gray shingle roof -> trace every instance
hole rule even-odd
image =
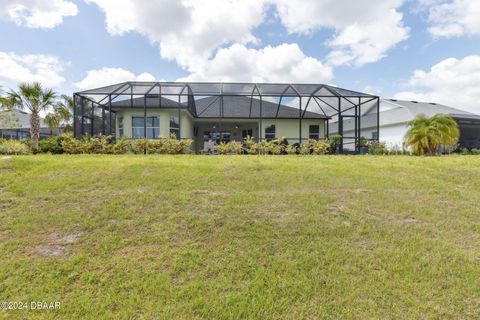
[[[260,117],[260,100],[244,96],[223,96],[223,118],[256,118]],[[212,96],[201,98],[194,100],[198,118],[216,118],[220,117],[221,98],[218,96]],[[262,118],[299,118],[299,109],[281,104],[278,109],[278,103],[274,103],[267,100],[262,100]],[[162,97],[161,104],[161,108],[178,108],[178,102]],[[127,108],[133,107],[129,99],[127,100],[112,102],[112,108]],[[147,108],[156,108],[160,107],[158,95],[157,97],[147,98],[146,101]],[[309,118],[322,119],[326,118],[323,114],[306,111],[303,118]],[[141,97],[132,99],[134,108],[143,108],[145,100]],[[186,103],[182,101],[182,106],[186,108]]]
[[[240,118],[245,118],[249,117],[258,118],[260,117],[260,100],[258,99],[242,96],[223,96],[223,117]],[[299,109],[281,104],[279,109],[278,104],[266,100],[262,100],[262,118],[299,118],[300,114]],[[198,118],[218,118],[220,114],[220,106],[221,102],[219,97],[207,97],[195,101]],[[303,118],[327,118],[322,114],[306,111]]]

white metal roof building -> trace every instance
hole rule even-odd
[[[30,136],[30,114],[26,112],[17,110],[13,110],[11,111],[4,111],[4,114],[8,115],[8,121],[0,121],[0,138],[15,139],[28,139]],[[58,130],[50,130],[45,123],[43,118],[40,118],[40,137],[43,138],[50,136],[50,135],[59,133]]]
[[[386,142],[388,147],[402,147],[404,138],[408,128],[408,123],[413,120],[416,116],[422,113],[429,117],[439,114],[444,114],[450,116],[456,120],[459,126],[461,133],[459,144],[460,147],[473,148],[480,148],[480,115],[478,115],[441,104],[424,102],[399,100],[393,99],[381,99],[380,103],[379,122],[380,120],[379,133],[375,130],[376,113],[370,120],[368,115],[370,110],[365,110],[361,135],[371,139],[378,139],[383,142]],[[352,124],[344,124],[345,131],[352,127]]]

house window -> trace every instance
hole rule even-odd
[[[310,125],[309,128],[309,139],[313,139],[318,140],[320,135],[320,126],[318,125]]]
[[[179,117],[177,116],[171,116],[170,119],[170,136],[175,135],[176,139],[180,137],[180,130]]]
[[[372,134],[372,139],[374,140],[378,140],[378,131],[373,131]]]
[[[270,140],[275,139],[276,131],[276,126],[274,125],[270,125],[266,127],[265,128],[265,138],[266,140]]]
[[[146,117],[146,138],[151,139],[159,137],[160,133],[159,117]],[[138,117],[134,116],[132,119],[132,138],[144,138],[145,118],[143,117]]]
[[[122,137],[124,136],[124,119],[123,117],[119,117],[118,121],[119,121],[118,127],[119,129],[119,136]]]

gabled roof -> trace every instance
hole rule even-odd
[[[260,100],[258,99],[242,96],[223,96],[223,117],[228,118],[260,118]],[[261,114],[262,118],[283,118],[287,119],[292,118],[300,118],[300,109],[282,104],[274,103],[267,100],[262,100],[262,105]],[[220,102],[220,97],[207,97],[195,101],[198,118],[218,118],[221,111]],[[303,114],[303,118],[310,118],[323,119],[327,118],[322,114],[308,111]]]

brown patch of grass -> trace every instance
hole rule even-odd
[[[45,257],[55,257],[64,256],[68,254],[72,248],[78,241],[83,234],[80,232],[74,232],[70,233],[63,234],[57,233],[52,233],[46,237],[46,243],[39,245],[34,248],[34,254],[39,255]]]

